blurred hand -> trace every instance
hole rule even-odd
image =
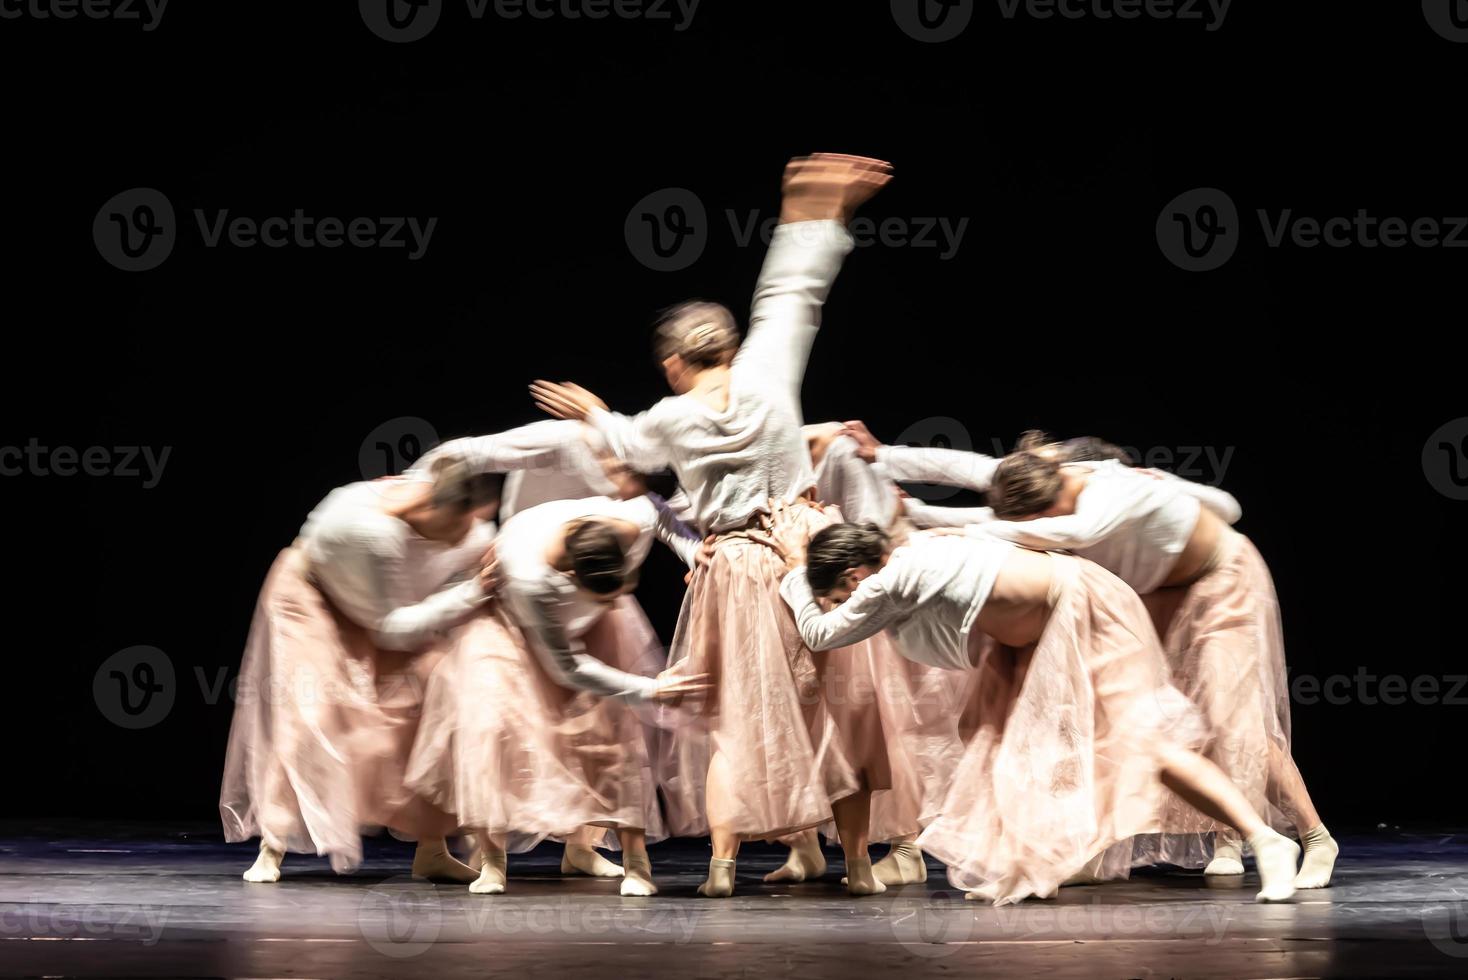
[[[869,463],[875,463],[878,450],[884,446],[869,430],[863,421],[857,420],[844,422],[841,434],[851,438],[857,443],[857,453],[860,458]]]
[[[495,545],[491,544],[485,554],[477,578],[481,591],[486,595],[491,596],[497,593],[503,581]]]
[[[555,418],[585,421],[593,409],[608,410],[606,403],[596,395],[581,386],[569,382],[557,383],[537,379],[530,387],[530,393],[537,406]]]
[[[707,673],[686,676],[677,673],[677,668],[670,668],[658,675],[658,686],[648,699],[656,703],[671,706],[677,706],[686,698],[701,700],[712,688]]]

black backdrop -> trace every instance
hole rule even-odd
[[[211,819],[232,704],[212,691],[236,669],[257,590],[270,561],[327,489],[363,475],[363,442],[414,434],[421,418],[441,437],[494,430],[536,418],[523,386],[536,376],[578,379],[628,411],[663,394],[648,354],[648,321],[657,308],[696,294],[745,310],[764,247],[741,245],[729,224],[776,214],[779,173],[788,156],[827,148],[893,159],[899,179],[868,210],[920,234],[929,217],[968,222],[956,250],[878,243],[853,254],[830,302],[804,388],[808,419],[864,417],[880,435],[1008,445],[1024,427],[1100,435],[1153,453],[1235,493],[1278,582],[1294,674],[1352,681],[1294,705],[1297,756],[1331,824],[1449,820],[1434,774],[1451,765],[1468,709],[1459,623],[1465,578],[1459,559],[1468,509],[1427,444],[1436,429],[1463,416],[1460,287],[1466,252],[1448,248],[1270,247],[1254,213],[1447,219],[1464,213],[1461,107],[1468,46],[1440,37],[1417,6],[1235,4],[1217,29],[1180,19],[1039,18],[979,2],[962,36],[939,44],[915,40],[884,3],[703,0],[690,25],[639,17],[472,18],[453,1],[425,39],[388,44],[352,5],[177,4],[150,30],[125,19],[47,18],[3,0],[0,65],[6,96],[5,447],[48,446],[50,463],[0,458],[7,525],[7,815]],[[309,216],[438,218],[421,259],[402,248],[206,247],[192,214],[289,218],[298,207]],[[1237,253],[1216,271],[1184,272],[1162,254],[1155,225],[1170,199],[1199,186],[1222,189],[1239,208]],[[112,196],[139,186],[160,190],[176,210],[177,245],[156,269],[128,273],[109,264],[93,238],[93,220]],[[706,208],[707,248],[689,267],[666,273],[639,262],[634,205],[665,188],[687,188]],[[110,656],[138,645],[160,650],[175,673],[172,708],[148,728],[121,728],[96,676]],[[104,447],[116,471],[128,445],[170,451],[160,477],[57,475],[55,447]],[[666,638],[683,585],[674,562],[656,555],[638,594]],[[1386,674],[1420,686],[1403,704],[1380,703]]]

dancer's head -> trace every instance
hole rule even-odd
[[[664,311],[656,324],[654,338],[654,354],[664,372],[669,385],[675,393],[681,394],[691,389],[701,371],[730,363],[739,346],[739,334],[733,314],[721,304],[704,301],[689,301]]]
[[[431,536],[437,539],[458,540],[468,533],[475,521],[492,519],[498,510],[504,479],[502,474],[475,472],[463,458],[445,454],[433,460],[428,469],[431,486],[421,523]]]
[[[1116,460],[1134,467],[1136,463],[1128,451],[1112,443],[1094,436],[1084,436],[1066,440],[1059,445],[1067,460],[1072,462]]]
[[[565,538],[565,549],[577,584],[599,601],[609,602],[630,589],[634,581],[627,573],[625,551],[614,528],[602,521],[590,519],[579,522],[570,529]]]
[[[817,532],[807,546],[806,566],[809,585],[816,596],[838,603],[845,601],[862,581],[879,571],[890,556],[891,544],[887,534],[874,523],[844,523],[831,525]]]
[[[1063,503],[1067,482],[1061,467],[1069,459],[1060,445],[1050,441],[1043,433],[1033,430],[1023,434],[1014,451],[1005,457],[998,466],[985,499],[997,518],[1008,520],[1025,520],[1043,516],[1052,516]]]

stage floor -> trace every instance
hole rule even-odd
[[[368,860],[356,874],[337,878],[320,859],[290,856],[278,885],[249,885],[239,878],[254,849],[178,828],[113,830],[60,824],[32,827],[0,826],[0,976],[434,977],[438,980],[492,974],[565,978],[621,976],[850,978],[890,970],[919,975],[1090,977],[1406,977],[1468,974],[1468,833],[1381,833],[1345,836],[1334,886],[1274,907],[1253,904],[1254,874],[1230,888],[1209,887],[1198,874],[1145,872],[1124,883],[1064,889],[1059,899],[996,909],[961,900],[935,865],[927,882],[858,901],[844,896],[837,851],[825,880],[790,886],[765,886],[758,879],[781,860],[771,847],[751,847],[740,863],[739,893],[729,901],[697,897],[708,854],[704,842],[670,842],[651,849],[661,895],[648,899],[619,898],[616,882],[559,876],[557,847],[512,858],[509,893],[478,898],[459,885],[427,885],[407,877],[410,846],[386,839],[369,842]]]

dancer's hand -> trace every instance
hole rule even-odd
[[[585,421],[593,409],[608,410],[606,403],[596,395],[581,386],[568,382],[558,383],[538,379],[530,387],[530,393],[537,406],[555,418]]]
[[[841,434],[852,438],[857,444],[857,453],[860,458],[869,463],[875,463],[878,450],[884,446],[869,430],[862,420],[852,420],[844,423]]]
[[[704,540],[695,556],[695,567],[685,575],[685,584],[691,584],[694,575],[698,568],[710,565],[714,556],[717,536],[709,535]]]
[[[784,561],[788,571],[803,566],[806,562],[806,555],[809,539],[809,532],[804,528],[792,525],[788,522],[777,522],[771,517],[767,517],[763,521],[769,542]]]
[[[848,224],[857,209],[887,185],[892,179],[892,164],[878,159],[831,153],[820,153],[805,157],[791,159],[784,174],[781,223],[815,220],[839,220]]]
[[[678,706],[685,698],[702,699],[713,686],[708,682],[709,674],[683,675],[677,672],[677,668],[670,668],[658,675],[657,687],[649,697],[652,702],[670,706]]]
[[[481,591],[487,596],[495,595],[501,586],[503,578],[497,556],[496,546],[491,544],[485,554],[477,578]]]

